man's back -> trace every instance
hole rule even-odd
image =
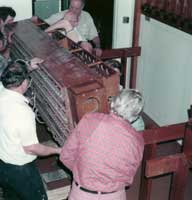
[[[67,141],[62,152],[61,159],[65,165],[72,169],[75,181],[76,181],[81,185],[88,189],[106,192],[115,191],[124,187],[126,182],[129,186],[132,182],[135,174],[142,158],[143,148],[143,140],[142,135],[138,133],[123,119],[113,114],[108,115],[100,113],[93,113],[85,115],[71,136]],[[71,152],[72,146],[78,149],[72,156]],[[71,155],[71,161],[67,162]]]
[[[3,88],[2,88],[0,92],[0,158],[5,162],[17,165],[21,165],[30,162],[36,158],[36,156],[26,154],[23,149],[23,145],[25,145],[35,141],[37,144],[38,140],[36,136],[35,122],[35,118],[34,114],[31,109],[27,104],[27,99],[22,95],[16,92]]]

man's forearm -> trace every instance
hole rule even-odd
[[[94,44],[95,45],[94,48],[101,48],[100,45],[100,38],[98,36],[94,38],[93,37],[92,41]]]
[[[50,26],[44,31],[47,32],[52,32],[58,29],[63,29],[67,32],[71,31],[73,28],[71,25],[67,20],[63,19],[64,20],[61,20]]]
[[[100,57],[102,54],[102,50],[100,46],[100,40],[98,36],[96,37],[91,41],[94,43],[94,47],[93,52],[94,52],[96,56]]]
[[[28,154],[30,154],[40,156],[46,156],[56,154],[60,154],[61,150],[61,148],[51,147],[52,146],[47,146],[40,144],[32,144],[34,145],[25,146],[23,147],[25,152]]]

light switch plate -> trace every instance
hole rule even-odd
[[[124,16],[123,19],[123,23],[129,23],[129,17],[128,16]]]

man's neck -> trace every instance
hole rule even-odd
[[[14,87],[8,89],[15,92],[16,92],[23,95],[24,94],[22,89],[19,85],[19,87]]]

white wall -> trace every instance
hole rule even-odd
[[[10,6],[15,10],[17,15],[16,16],[15,21],[24,19],[29,18],[32,16],[32,0],[0,0],[0,6]]]
[[[119,48],[128,47],[132,46],[132,34],[134,15],[134,8],[135,0],[115,0],[114,3],[114,16],[113,35],[113,48]],[[128,16],[130,19],[129,23],[123,23],[123,18],[124,16]]]
[[[144,16],[142,16],[141,25],[140,44],[142,48],[141,55],[138,66],[137,87],[143,92],[146,104],[145,107],[145,112],[149,114],[159,125],[165,125],[182,122],[187,120],[187,109],[192,102],[192,58],[191,54],[192,50],[192,36],[188,34],[171,27],[152,19],[150,21],[146,21]]]
[[[113,48],[118,48],[131,47],[132,45],[133,26],[134,14],[134,12],[135,0],[114,0],[114,6],[113,33]],[[130,59],[128,59],[127,70],[127,76],[126,74],[127,80],[127,85],[129,84],[130,70]],[[124,16],[128,16],[129,18],[129,23],[123,23],[123,18]]]

